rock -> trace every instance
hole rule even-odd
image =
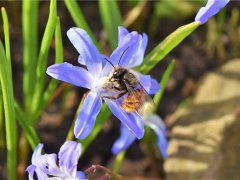
[[[166,171],[167,179],[205,179],[240,179],[240,175],[239,171],[240,167],[240,59],[236,59],[228,62],[215,72],[206,75],[200,84],[195,96],[193,98],[185,107],[180,107],[167,121],[171,130],[171,134],[168,152],[169,156],[164,165]]]

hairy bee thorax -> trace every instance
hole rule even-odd
[[[134,87],[138,82],[138,80],[136,76],[129,70],[121,67],[117,67],[114,71],[110,79],[111,82],[115,83],[115,84],[117,88],[121,88],[122,86],[122,90],[124,88],[126,88],[126,84],[132,87],[133,89]]]

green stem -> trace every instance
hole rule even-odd
[[[38,9],[39,1],[33,0],[35,1],[23,0],[22,5],[22,14],[23,36],[23,65],[24,69],[23,78],[23,89],[25,108],[27,110],[31,107],[32,103],[32,97],[34,92],[36,76],[37,55],[38,47],[38,15]]]
[[[155,94],[154,98],[154,102],[156,105],[154,110],[152,111],[156,111],[156,109],[158,106],[161,100],[165,90],[167,83],[172,72],[175,64],[175,60],[172,60],[165,71],[162,78],[160,83],[161,89],[157,94]]]
[[[17,154],[16,147],[16,139],[17,135],[16,130],[17,132],[15,117],[14,105],[13,90],[12,84],[11,73],[10,69],[8,67],[4,49],[2,43],[0,43],[0,78],[2,90],[3,98],[4,109],[5,119],[6,134],[7,154],[7,171],[8,179],[14,180],[17,179],[16,169],[17,157],[16,152]]]
[[[5,150],[5,143],[3,142],[5,142],[4,138],[5,140],[4,129],[4,112],[3,101],[1,86],[0,87],[0,130],[1,128],[0,135],[0,152],[2,153],[4,152],[2,152],[4,148]]]
[[[54,32],[56,26],[57,18],[57,11],[56,0],[51,0],[50,3],[50,11],[48,20],[44,34],[42,40],[39,54],[36,72],[37,74],[35,90],[33,97],[32,106],[32,113],[33,115],[36,111],[37,112],[39,102],[42,97],[44,86],[46,74],[47,57],[51,42]],[[35,121],[35,119],[31,119],[31,120]]]
[[[31,125],[31,124],[27,123],[30,121],[27,119],[27,115],[25,115],[17,103],[16,104],[16,101],[14,105],[17,119],[22,128],[24,132],[24,134],[28,141],[31,146],[31,147],[34,151],[35,148],[40,142],[39,138],[36,131],[35,130]]]
[[[3,22],[4,36],[5,44],[6,56],[8,67],[9,71],[10,69],[10,74],[12,74],[11,64],[11,60],[10,45],[9,29],[8,17],[6,11],[4,7],[2,7],[1,10]]]
[[[123,161],[126,153],[125,149],[124,151],[121,151],[116,157],[114,162],[113,167],[112,169],[113,173],[118,174],[119,172]]]
[[[192,22],[192,23],[182,26],[177,29],[172,33],[169,35],[160,43],[144,58],[143,63],[139,66],[135,68],[138,71],[144,74],[147,74],[151,69],[155,67],[157,63],[158,63],[172,50],[181,42],[193,32],[200,24],[199,22]]]
[[[95,38],[85,18],[76,0],[64,0],[64,2],[69,12],[72,17],[75,24],[79,27],[87,31],[87,32],[99,50],[101,50],[101,48],[99,44]]]
[[[37,118],[41,112],[44,107],[48,104],[53,93],[57,87],[57,86],[59,82],[60,81],[53,79],[52,78],[47,88],[44,92],[42,98],[40,99],[38,105],[37,103],[37,108],[34,113],[34,116],[32,116],[32,120],[33,119],[32,123],[36,122]],[[63,62],[63,57],[64,59],[63,52],[63,48],[61,32],[60,21],[60,19],[61,18],[57,17],[57,21],[55,31],[55,46],[56,44],[55,53],[55,63],[59,63]]]

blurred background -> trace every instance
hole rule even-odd
[[[239,120],[240,116],[240,58],[240,32],[239,13],[240,1],[231,1],[219,14],[209,20],[206,24],[201,26],[188,37],[151,71],[152,76],[160,81],[166,67],[172,59],[176,60],[175,66],[168,83],[162,100],[158,108],[158,113],[164,120],[168,127],[169,149],[169,159],[163,159],[156,148],[147,148],[145,143],[137,141],[129,148],[123,161],[119,174],[129,176],[162,179],[195,179],[199,178],[212,179],[240,179],[238,171],[240,167],[240,128]],[[206,1],[164,0],[147,1],[117,1],[124,24],[130,31],[135,30],[140,33],[145,32],[149,37],[149,41],[146,54],[168,35],[181,26],[193,22],[196,14],[200,7],[205,5]],[[62,82],[54,94],[52,100],[41,114],[40,120],[35,126],[42,142],[46,153],[57,153],[60,147],[64,142],[80,101],[86,90],[81,88],[74,87]],[[22,75],[23,71],[22,54],[22,35],[21,12],[22,6],[21,1],[1,1],[0,6],[6,8],[10,24],[10,34],[12,57],[14,89],[14,94],[18,101],[22,102]],[[101,132],[89,147],[79,161],[79,167],[82,171],[94,164],[98,164],[110,168],[115,158],[111,152],[112,143],[119,137],[119,122],[112,116],[104,125]],[[103,28],[97,1],[78,1],[78,5],[82,10],[96,38],[100,43],[104,53],[109,55],[112,51],[106,39],[106,33]],[[64,61],[77,65],[78,54],[66,36],[66,31],[71,27],[76,26],[63,1],[58,1],[58,14],[60,18],[64,50]],[[19,145],[18,149],[20,156],[18,168],[19,177],[22,179],[26,178],[25,169],[29,163],[32,152],[24,147],[25,143],[19,138]],[[49,1],[41,1],[39,7],[39,39],[42,38],[49,11]],[[2,124],[1,123],[0,140],[0,179],[4,179],[6,170],[5,141],[5,137]],[[54,49],[55,45],[53,40],[51,48],[48,65],[54,64]],[[3,39],[3,27],[0,23],[1,39]],[[23,160],[27,158],[28,164]]]

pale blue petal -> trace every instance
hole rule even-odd
[[[140,83],[149,94],[155,94],[160,90],[160,86],[158,82],[149,75],[144,75],[139,73],[139,75]]]
[[[131,68],[132,66],[131,61],[135,59],[132,58],[136,56],[134,55],[137,55],[138,49],[139,49],[142,38],[139,34],[138,36],[135,37],[137,38],[132,39],[130,43],[125,46],[124,50],[127,49],[125,52],[123,51],[121,52],[120,50],[118,55],[120,60],[121,57],[120,63],[119,61],[119,66],[124,67]],[[122,53],[124,52],[124,54]],[[122,55],[123,54],[123,57]]]
[[[29,165],[26,170],[28,172],[29,176],[28,175],[29,179],[29,180],[33,180],[34,178],[34,174],[36,167],[35,165]]]
[[[160,117],[156,115],[151,115],[146,119],[145,120],[145,124],[152,128],[153,129],[157,136],[157,143],[159,150],[160,150],[163,157],[166,158],[168,157],[167,151],[168,145],[168,143],[166,135],[166,128],[164,123]]]
[[[130,59],[127,58],[126,54],[128,54],[134,51],[135,48],[136,50],[136,45],[139,45],[135,43],[139,38],[138,35],[138,33],[134,31],[134,32],[129,33],[125,36],[123,40],[121,40],[121,44],[114,50],[109,59],[114,66],[122,65],[123,61],[125,64],[126,60],[128,63]],[[109,63],[108,63],[104,66],[104,70],[103,70],[105,75],[108,75],[109,73],[113,68],[111,64]],[[123,53],[125,51],[126,51],[123,56],[122,59],[121,57]],[[120,60],[120,64],[119,62]],[[120,59],[121,58],[121,61]]]
[[[122,26],[119,26],[118,29],[118,46],[121,46],[122,41],[127,34],[129,33],[127,29]]]
[[[81,171],[77,171],[76,177],[78,180],[82,180],[87,178],[86,177],[85,173]]]
[[[47,179],[48,177],[47,173],[46,173],[42,171],[38,168],[36,168],[35,171],[39,180]]]
[[[66,63],[56,64],[55,64],[47,68],[47,74],[51,76],[56,79],[72,84],[78,86],[86,88],[91,89],[93,78],[91,74],[85,69],[80,67],[74,66],[70,64],[65,62]]]
[[[102,61],[101,56],[99,52],[92,41],[87,32],[82,29],[74,27],[75,28],[70,28],[67,33],[68,36],[70,40],[81,56],[86,64],[87,67],[91,74],[93,74],[101,71],[102,67]]]
[[[55,154],[48,154],[46,158],[47,158],[47,162],[48,170],[49,171],[48,174],[54,176],[61,177],[59,176],[64,176],[64,174],[59,168],[57,165],[57,155]]]
[[[117,154],[124,150],[126,150],[136,139],[136,138],[130,130],[129,132],[129,130],[126,126],[121,123],[120,136],[114,143],[112,149],[113,154]]]
[[[86,66],[86,62],[85,61],[81,56],[82,55],[79,55],[78,60],[79,64],[84,65]],[[108,62],[105,60],[105,58],[109,58],[103,54],[101,54],[102,62],[102,66],[106,66],[104,65]]]
[[[82,65],[85,65],[86,66],[85,58],[84,60],[80,54],[78,58],[78,63]]]
[[[142,36],[140,35],[139,35],[140,37],[139,46],[137,50],[133,55],[129,61],[128,67],[135,67],[140,65],[141,64],[142,64],[144,58],[144,54],[147,46],[148,40],[148,38],[146,34],[144,32]]]
[[[32,164],[35,165],[37,164],[37,160],[41,155],[42,150],[43,148],[43,144],[38,144],[33,153],[31,160]]]
[[[134,112],[135,113],[128,113],[124,111],[121,107],[121,105],[119,101],[117,100],[113,101],[108,99],[104,99],[106,103],[110,109],[113,114],[130,130],[131,130],[134,135],[139,139],[140,139],[143,137],[144,133],[144,125],[143,120],[141,116]]]
[[[208,1],[205,7],[202,7],[198,12],[195,18],[195,21],[199,21],[202,24],[206,23],[210,17],[211,17],[218,13],[222,8],[226,6],[226,4],[230,1],[228,0],[208,0]]]
[[[27,170],[29,173],[29,177],[33,178],[34,172],[36,172],[38,178],[41,179],[45,179],[49,176],[47,175],[48,171],[46,167],[47,166],[46,157],[46,156],[41,154],[43,148],[43,144],[38,144],[33,153],[31,161],[32,161],[32,165],[28,166]]]
[[[73,177],[75,177],[76,176],[78,160],[80,156],[81,152],[82,149],[80,144],[74,141],[66,141],[61,147],[58,155],[59,159],[59,163],[60,169],[63,169],[65,173],[70,175]]]
[[[86,96],[83,105],[79,113],[75,124],[74,131],[75,137],[78,139],[83,139],[89,135],[89,134],[92,130],[95,123],[96,118],[100,110],[102,105],[102,101],[100,96],[98,93],[89,91],[91,92]]]

